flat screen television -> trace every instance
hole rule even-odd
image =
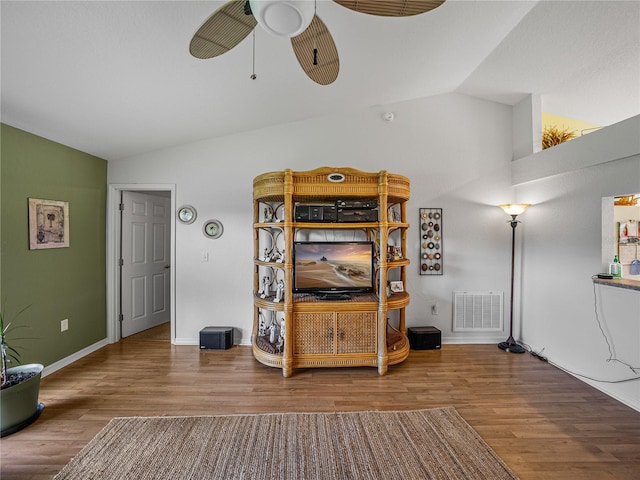
[[[347,295],[351,293],[374,292],[375,274],[374,265],[375,255],[373,242],[361,241],[345,241],[309,242],[293,242],[293,258],[294,262],[293,275],[293,293],[311,293],[323,296]]]

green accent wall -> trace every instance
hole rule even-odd
[[[24,306],[31,305],[13,324],[29,326],[16,331],[12,346],[17,346],[23,363],[41,363],[47,366],[106,338],[106,220],[107,164],[104,160],[12,127],[2,123],[0,133],[0,238],[1,242],[0,265],[0,294],[6,319],[10,320]],[[65,248],[29,250],[28,197],[69,202],[70,247]],[[60,324],[63,319],[69,319],[69,329],[62,333]]]

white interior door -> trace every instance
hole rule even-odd
[[[121,336],[125,337],[170,321],[170,198],[153,194],[124,191],[122,197],[121,298]]]

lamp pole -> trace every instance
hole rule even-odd
[[[511,221],[509,222],[512,229],[511,269],[511,281],[510,285],[511,289],[510,294],[510,325],[509,336],[507,340],[498,344],[498,347],[503,350],[510,353],[524,353],[525,349],[514,340],[513,333],[513,317],[514,303],[515,271],[515,236],[516,228],[519,222],[516,218],[528,208],[530,204],[506,204],[500,206],[504,211],[512,217]]]

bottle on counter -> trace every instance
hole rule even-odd
[[[609,265],[609,273],[615,278],[622,278],[622,270],[623,266],[622,265],[619,261],[618,255],[615,255],[613,261],[614,262]]]

